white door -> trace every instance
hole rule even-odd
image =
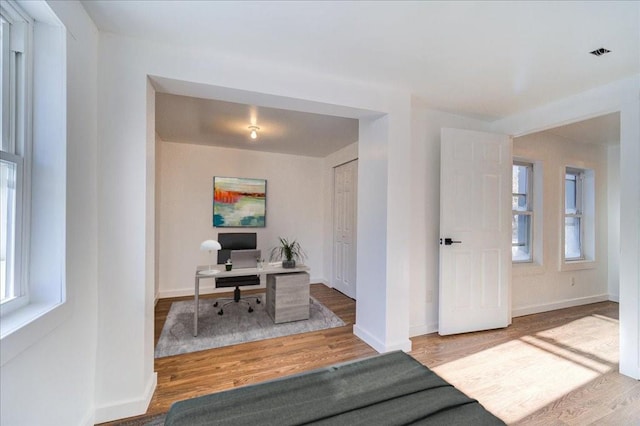
[[[511,138],[505,135],[455,129],[442,129],[441,134],[440,263],[439,298],[439,334],[443,335],[506,327],[511,323],[511,200],[512,144]]]
[[[333,287],[352,298],[356,299],[356,229],[357,207],[357,159],[334,168],[334,238],[333,261]]]

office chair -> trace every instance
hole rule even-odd
[[[233,298],[223,298],[217,299],[213,305],[215,307],[221,306],[217,315],[224,315],[224,308],[232,303],[243,303],[247,304],[249,313],[253,313],[254,309],[249,300],[254,299],[256,304],[261,304],[261,298],[253,296],[242,297],[239,286],[260,285],[260,278],[257,274],[251,276],[227,277],[216,278],[215,281],[216,288],[235,287]],[[241,250],[256,249],[256,233],[218,233],[218,241],[222,248],[218,253],[218,264],[224,264],[231,256],[232,250]]]

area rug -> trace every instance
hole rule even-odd
[[[158,358],[265,339],[326,329],[346,325],[343,321],[326,307],[311,296],[310,301],[310,318],[306,320],[275,324],[265,309],[265,296],[264,293],[254,295],[263,301],[259,304],[255,303],[255,299],[251,298],[254,312],[249,313],[246,303],[233,303],[224,307],[224,315],[217,315],[219,308],[213,307],[214,299],[199,299],[198,337],[193,337],[193,323],[194,301],[185,301],[173,302],[169,312],[155,350],[155,357]]]

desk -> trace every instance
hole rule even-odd
[[[286,268],[270,266],[266,266],[262,268],[247,268],[233,269],[229,271],[224,270],[224,265],[217,265],[213,269],[216,273],[207,273],[209,266],[197,266],[195,276],[195,290],[194,299],[195,303],[194,312],[194,336],[197,336],[198,328],[199,300],[199,293],[200,279],[209,278],[215,278],[244,276],[259,275],[265,275],[268,277],[274,275],[306,272],[310,269],[304,265],[299,265],[294,268]]]

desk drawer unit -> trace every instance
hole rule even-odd
[[[309,274],[305,272],[299,272],[297,273],[267,275],[266,309],[268,313],[275,323],[287,322],[301,320],[305,320],[309,318]]]

